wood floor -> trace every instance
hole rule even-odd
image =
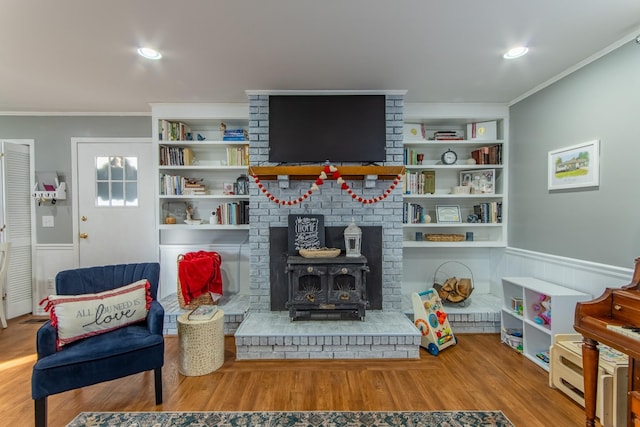
[[[81,411],[254,411],[361,410],[365,411],[500,410],[518,427],[564,427],[584,425],[584,410],[559,391],[548,387],[548,373],[499,342],[499,335],[487,335],[458,335],[459,343],[445,350],[435,357],[422,350],[420,360],[294,361],[236,361],[234,337],[225,338],[225,363],[219,370],[201,377],[184,377],[177,372],[177,337],[166,337],[165,364],[163,370],[164,404],[154,406],[153,373],[145,373],[56,395],[49,397],[49,427],[64,426]],[[35,333],[40,324],[34,323],[31,315],[9,320],[9,328],[0,331],[0,426],[33,426],[33,404],[30,391],[31,370],[35,360]]]

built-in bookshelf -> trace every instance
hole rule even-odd
[[[506,247],[506,214],[505,210],[506,174],[505,156],[506,146],[503,117],[495,117],[481,121],[489,128],[481,137],[471,132],[478,122],[476,118],[451,118],[407,117],[405,121],[405,129],[403,154],[406,170],[404,179],[403,228],[403,247]],[[446,153],[452,157],[448,160],[442,157]],[[418,128],[418,132],[410,131]]]
[[[217,231],[248,231],[248,194],[247,177],[249,161],[248,116],[246,105],[226,104],[153,104],[152,108],[153,126],[153,137],[156,154],[157,176],[157,214],[155,219],[158,229],[158,242],[177,239],[182,243],[191,243],[190,235],[193,230],[206,231],[210,241],[215,239]]]
[[[508,206],[508,138],[509,132],[508,107],[495,104],[458,104],[406,103],[404,111],[404,129],[401,155],[406,168],[403,183],[402,239],[403,255],[403,292],[420,292],[435,284],[434,272],[443,264],[452,261],[461,262],[472,271],[474,290],[470,303],[481,294],[500,294],[499,278],[495,277],[496,267],[507,244]],[[455,154],[448,165],[443,160],[443,154],[451,151]],[[451,270],[450,275],[454,276],[458,273]]]

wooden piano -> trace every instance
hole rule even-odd
[[[595,426],[597,377],[599,356],[598,343],[604,344],[623,352],[629,356],[628,377],[628,387],[629,393],[627,415],[627,426],[640,425],[640,413],[636,408],[640,407],[640,329],[634,331],[635,327],[640,328],[640,258],[636,258],[633,276],[631,283],[619,289],[607,288],[601,296],[589,302],[577,303],[575,313],[574,326],[575,330],[584,336],[584,344],[582,348],[586,426],[591,427]]]

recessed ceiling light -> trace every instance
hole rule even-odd
[[[520,46],[511,49],[503,55],[503,58],[508,59],[512,59],[520,57],[524,55],[528,52],[528,48],[524,46]]]
[[[145,58],[149,59],[153,59],[156,60],[161,58],[163,56],[157,50],[150,48],[146,47],[142,47],[137,50],[138,54]]]

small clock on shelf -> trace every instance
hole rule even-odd
[[[457,154],[453,151],[449,149],[443,153],[441,157],[441,160],[444,165],[452,165],[456,163],[458,158]]]

